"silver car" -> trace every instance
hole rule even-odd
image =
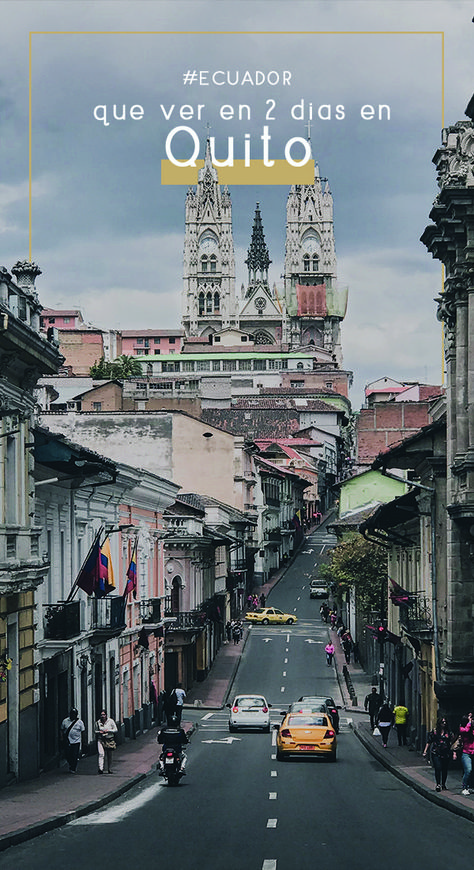
[[[241,728],[254,729],[258,729],[268,733],[270,730],[270,712],[271,704],[268,703],[263,695],[251,694],[242,694],[236,696],[232,704],[226,704],[230,708],[229,725],[229,731],[234,732]]]

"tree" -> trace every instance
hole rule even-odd
[[[141,363],[136,358],[123,354],[115,359],[112,364],[112,377],[125,379],[134,376],[140,376],[142,373]]]
[[[108,360],[107,362],[103,356],[102,358],[91,366],[89,372],[90,376],[95,380],[106,380],[112,378],[111,369],[111,364]]]
[[[119,379],[126,379],[135,376],[140,376],[142,373],[141,363],[135,358],[124,354],[117,358],[112,362],[106,361],[104,357],[91,366],[89,372],[91,377],[96,380]]]
[[[386,598],[388,578],[387,551],[380,546],[368,541],[361,535],[354,532],[346,535],[341,542],[331,551],[329,563],[320,566],[319,576],[335,589],[336,595],[341,601],[343,593],[351,588],[355,589],[358,607],[366,611],[381,610],[381,600]]]

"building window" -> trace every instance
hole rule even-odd
[[[66,316],[63,319],[63,323],[65,324],[69,324],[70,322],[70,317]]]
[[[212,370],[215,371],[220,371],[221,369],[221,361],[219,360],[213,360],[212,363]]]
[[[219,313],[220,309],[220,296],[218,292],[214,292],[214,313]]]
[[[241,342],[247,342],[248,338],[248,336],[244,335],[245,336],[241,336]]]
[[[316,256],[318,255],[313,255],[312,264],[312,268],[313,272],[315,272],[319,271],[319,258]]]
[[[49,322],[50,326],[51,324],[55,324],[55,317],[49,317]]]
[[[208,270],[208,259],[206,255],[201,256],[201,271],[203,272],[207,272]]]
[[[252,361],[248,359],[244,360],[239,360],[239,370],[242,371],[250,371],[252,367]]]
[[[290,384],[291,388],[303,388],[305,383],[304,380],[298,381],[290,381]]]
[[[144,341],[144,339],[142,338],[137,338],[136,341],[137,345],[143,345]]]
[[[211,255],[209,264],[210,266],[210,272],[216,273],[217,269],[217,259],[215,255]]]
[[[199,292],[198,303],[198,309],[199,315],[203,315],[205,310],[205,296],[203,292]]]
[[[101,411],[102,409],[102,403],[100,402],[93,402],[93,410],[96,411]]]
[[[210,371],[210,361],[206,360],[198,360],[197,363],[197,371]]]
[[[234,360],[223,360],[223,371],[235,371],[236,369],[236,361]]]
[[[16,547],[16,535],[6,535],[6,554],[7,558],[15,558],[17,550]]]
[[[333,382],[327,382],[326,384],[326,388],[329,389],[333,389]]]
[[[175,337],[169,337],[169,344],[175,344]],[[158,340],[159,342],[159,339]]]
[[[213,293],[209,292],[206,295],[206,313],[208,314],[212,314],[213,312],[213,299],[212,294]]]
[[[160,339],[159,337],[155,337],[154,340],[154,344],[160,344]]]
[[[254,362],[253,368],[257,371],[262,371],[266,370],[266,360],[264,359],[256,359],[252,362]]]
[[[182,371],[185,372],[190,372],[194,371],[194,361],[183,361],[182,366]]]
[[[310,270],[310,258],[308,254],[303,255],[303,267],[305,272],[309,272]]]

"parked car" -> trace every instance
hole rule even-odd
[[[323,757],[331,762],[335,762],[337,758],[337,743],[336,732],[328,715],[323,713],[297,712],[283,712],[284,719],[279,727],[276,741],[277,759],[281,761],[292,755],[311,757]]]
[[[293,614],[284,613],[283,611],[273,607],[267,607],[263,608],[258,608],[254,611],[246,612],[245,619],[253,623],[268,624],[280,624],[284,623],[289,625],[297,622],[297,617]]]
[[[226,706],[230,708],[229,725],[229,731],[234,732],[241,728],[260,729],[266,732],[270,731],[270,711],[271,704],[268,703],[263,695],[249,694],[240,694],[235,697],[233,703]]]
[[[335,731],[339,734],[339,712],[340,706],[338,707],[335,703],[333,698],[321,696],[302,696],[296,703],[305,708],[309,705],[316,707],[323,705],[325,711],[330,718],[332,722]]]
[[[310,598],[328,598],[328,593],[327,584],[321,580],[317,579],[313,579],[310,583]]]

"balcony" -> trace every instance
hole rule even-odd
[[[433,631],[433,621],[431,609],[431,603],[429,599],[425,597],[411,596],[409,604],[400,606],[400,623],[408,634],[425,637]]]
[[[152,624],[156,625],[161,622],[161,600],[158,598],[153,598],[139,601],[139,614],[140,620],[143,624],[148,625]]]
[[[91,629],[92,638],[95,643],[100,643],[110,638],[120,635],[125,626],[125,605],[122,596],[107,596],[103,598],[93,598],[91,602],[92,606],[90,631]]]
[[[206,613],[202,610],[198,610],[189,612],[182,612],[175,613],[171,610],[165,610],[165,617],[171,617],[174,621],[166,626],[167,632],[184,631],[195,631],[203,629],[207,621]]]
[[[80,600],[67,603],[50,604],[44,605],[44,637],[48,640],[67,640],[76,637],[81,634],[80,621]]]

